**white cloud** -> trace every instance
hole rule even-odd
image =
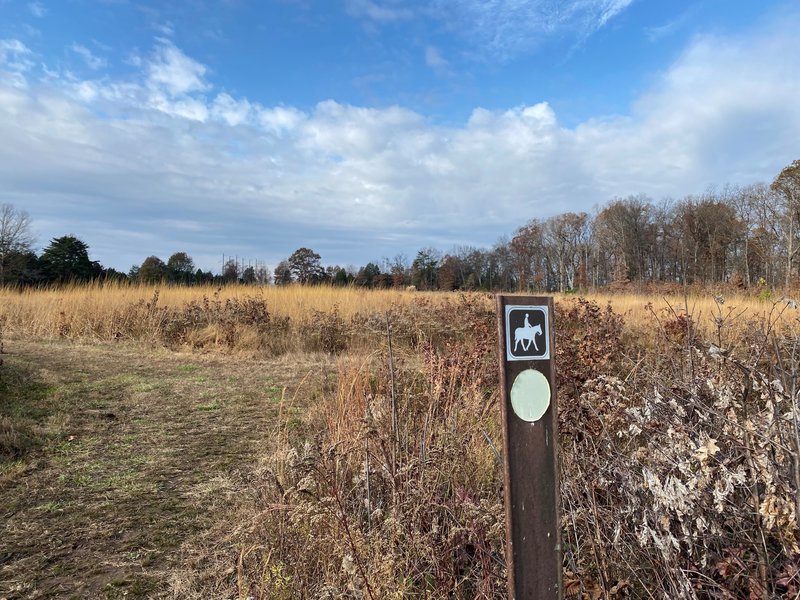
[[[103,58],[95,55],[86,47],[76,43],[73,43],[70,48],[74,52],[80,56],[85,62],[89,68],[96,70],[104,67],[107,65],[107,61]]]
[[[32,58],[33,54],[28,47],[20,41],[15,39],[0,39],[0,85],[7,85],[16,88],[24,88],[28,86],[28,82],[25,75],[34,65]]]
[[[644,28],[644,34],[650,42],[657,42],[664,38],[671,36],[685,26],[690,19],[697,11],[697,6],[692,6],[673,19],[660,25],[650,26]]]
[[[148,84],[155,89],[164,90],[172,96],[177,96],[191,92],[207,90],[209,86],[204,79],[207,69],[204,65],[187,56],[170,42],[163,40],[148,63]]]
[[[43,18],[48,12],[45,6],[41,2],[35,1],[27,4],[29,10],[35,17],[39,18]]]
[[[146,73],[146,86],[149,91],[148,106],[169,115],[202,122],[207,121],[212,111],[221,116],[234,117],[230,106],[209,106],[205,98],[195,94],[210,90],[211,86],[205,79],[208,67],[189,57],[168,40],[160,39],[159,44],[150,58],[143,62]],[[220,98],[220,102],[225,102],[224,98]]]
[[[470,39],[492,57],[501,60],[535,48],[550,37],[567,34],[583,40],[602,27],[632,4],[634,0],[434,0],[433,5],[439,18],[455,30]]]
[[[302,121],[306,119],[306,115],[301,111],[295,108],[278,106],[270,108],[261,108],[258,112],[257,122],[266,129],[273,132],[279,132],[292,130],[296,128]]]
[[[800,40],[795,33],[800,17],[784,17],[743,38],[698,37],[626,114],[596,117],[572,127],[564,127],[547,101],[501,110],[475,109],[464,124],[446,127],[432,123],[425,116],[402,107],[368,108],[326,100],[305,111],[289,106],[267,106],[211,88],[204,67],[172,45],[161,45],[136,80],[41,80],[35,91],[0,82],[0,201],[22,202],[37,221],[60,221],[64,226],[41,236],[60,235],[73,218],[76,228],[89,217],[113,228],[135,229],[136,218],[149,217],[140,227],[156,228],[154,239],[170,240],[168,251],[215,248],[253,254],[267,244],[279,259],[301,244],[312,245],[328,261],[336,248],[349,248],[349,260],[369,259],[448,241],[489,243],[530,219],[568,210],[586,210],[615,196],[643,192],[656,198],[702,192],[709,184],[746,183],[770,179],[796,156],[800,124]],[[7,70],[8,57],[31,55],[21,42],[0,42],[0,70]],[[154,215],[162,222],[185,220],[210,225],[207,232],[171,229],[152,221]],[[121,236],[119,253],[145,255],[159,250],[138,245]],[[102,242],[113,249],[113,238]],[[113,265],[113,258],[97,256]]]
[[[417,18],[432,19],[467,39],[486,58],[503,61],[520,53],[532,50],[550,38],[564,35],[583,41],[629,7],[636,0],[344,0],[349,15],[379,25]]]
[[[217,95],[212,106],[212,114],[217,118],[226,121],[229,125],[234,126],[244,123],[250,120],[251,114],[251,106],[247,99],[237,100],[228,94],[223,92]]]
[[[410,19],[414,17],[414,10],[407,5],[397,0],[345,0],[345,5],[349,14],[358,18],[363,18],[380,23],[386,23]]]
[[[155,91],[150,95],[149,106],[166,114],[173,116],[195,121],[204,122],[209,119],[209,108],[203,99],[184,96],[177,99],[162,93],[159,91]]]
[[[168,21],[163,23],[153,23],[153,29],[161,35],[168,37],[174,35],[175,29],[173,23]]]
[[[431,46],[427,46],[425,50],[425,60],[427,65],[434,70],[442,70],[448,68],[448,62],[442,55],[438,48]]]
[[[34,64],[32,59],[33,53],[24,43],[16,39],[0,39],[0,67],[10,71],[21,72],[28,71]]]

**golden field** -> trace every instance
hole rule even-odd
[[[11,514],[0,536],[0,597],[50,597],[67,591],[76,597],[185,599],[404,598],[499,600],[506,598],[504,490],[495,308],[492,294],[319,287],[193,287],[92,285],[38,290],[0,290],[0,335],[7,334],[0,362],[0,492]],[[800,405],[800,325],[794,303],[760,290],[760,296],[725,293],[556,295],[555,331],[565,598],[687,598],[695,599],[800,597]],[[42,552],[55,539],[69,540],[54,554]]]
[[[52,288],[0,289],[0,319],[4,320],[7,333],[44,338],[57,337],[91,340],[128,336],[126,329],[131,327],[131,309],[141,307],[138,316],[144,318],[154,309],[180,311],[191,303],[207,301],[221,303],[251,300],[261,303],[272,317],[288,318],[294,324],[307,323],[320,314],[335,311],[338,319],[349,322],[358,316],[377,315],[423,303],[440,304],[465,296],[486,306],[487,311],[493,309],[493,295],[481,292],[453,293],[321,286],[309,287],[296,285],[255,287],[242,285],[185,287],[160,285],[90,284]],[[554,294],[555,300],[569,302],[579,297],[613,308],[614,312],[623,316],[628,326],[647,329],[656,325],[656,317],[669,320],[683,314],[690,314],[699,332],[709,333],[714,331],[717,319],[771,320],[781,329],[798,325],[797,311],[779,295],[764,297],[740,294],[720,296],[710,292],[692,292],[687,295],[605,293],[601,291],[575,295]]]

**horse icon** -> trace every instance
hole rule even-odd
[[[526,353],[532,344],[537,353],[539,350],[536,340],[536,336],[543,334],[542,326],[539,324],[532,326],[529,321],[529,316],[526,312],[524,325],[515,329],[514,340],[514,352],[516,352],[519,344]]]

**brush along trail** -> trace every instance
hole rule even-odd
[[[175,573],[194,560],[199,541],[207,531],[236,528],[231,519],[244,477],[260,453],[271,448],[280,420],[291,425],[293,411],[299,414],[306,397],[323,386],[332,366],[325,356],[284,356],[278,359],[258,360],[239,356],[183,354],[129,344],[78,345],[61,341],[7,340],[0,371],[0,593],[0,598],[146,598],[172,596],[175,592]],[[231,564],[235,564],[236,549],[231,547]]]

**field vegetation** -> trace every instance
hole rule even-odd
[[[453,294],[297,286],[203,288],[96,285],[0,291],[0,315],[7,353],[0,369],[0,491],[10,502],[0,540],[0,597],[22,597],[327,598],[506,598],[496,326],[493,298],[487,294]],[[568,598],[796,598],[800,592],[800,491],[798,377],[800,319],[791,298],[719,290],[686,294],[559,296],[555,305],[565,582]]]
[[[493,294],[479,292],[456,294],[356,287],[308,286],[295,285],[254,287],[250,285],[207,286],[132,285],[110,281],[39,288],[0,288],[0,318],[5,319],[7,333],[42,338],[60,338],[85,341],[136,340],[162,343],[174,348],[224,347],[230,350],[254,350],[280,353],[290,350],[344,350],[325,346],[323,330],[339,335],[338,345],[365,337],[370,341],[378,316],[403,314],[414,321],[423,333],[436,334],[436,330],[456,326],[446,322],[431,322],[428,308],[445,305],[459,298],[482,304],[488,310],[494,310]],[[774,316],[778,329],[790,322],[792,313],[774,309],[794,304],[794,300],[765,288],[754,288],[748,295],[735,288],[720,286],[714,291],[676,286],[657,286],[645,290],[616,292],[600,291],[580,295],[621,315],[629,326],[652,332],[654,312],[690,315],[699,331],[709,333],[720,314],[747,321]],[[556,299],[568,300],[575,295],[561,294]]]

